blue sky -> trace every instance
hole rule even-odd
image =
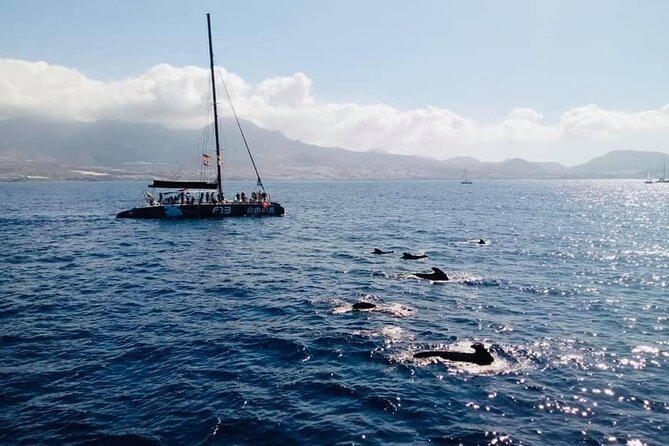
[[[212,12],[217,63],[253,86],[266,80],[304,73],[308,78],[317,103],[383,104],[398,110],[416,110],[430,106],[449,111],[483,126],[502,122],[514,109],[527,108],[540,113],[544,125],[556,125],[569,110],[594,104],[602,110],[629,113],[657,110],[669,103],[669,26],[669,1],[431,1],[268,1],[29,1],[0,1],[0,59],[41,61],[79,71],[89,79],[107,82],[140,76],[158,64],[207,67],[205,12]]]

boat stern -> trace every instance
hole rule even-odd
[[[280,204],[276,202],[272,202],[271,205],[275,210],[274,213],[274,215],[278,216],[282,216],[285,214],[285,210],[283,206]]]

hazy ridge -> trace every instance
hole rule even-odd
[[[21,119],[0,120],[0,180],[10,181],[35,178],[64,179],[114,179],[147,178],[151,176],[182,177],[195,175],[199,164],[200,148],[205,134],[205,130],[173,129],[162,125],[119,121],[74,122]],[[531,162],[520,159],[511,159],[500,162],[485,162],[469,157],[457,157],[441,161],[423,157],[386,154],[381,151],[358,152],[334,147],[321,147],[289,139],[279,132],[266,130],[244,120],[243,126],[260,172],[266,179],[460,179],[466,166],[471,179],[645,178],[648,168],[653,178],[663,176],[663,163],[669,162],[669,155],[659,152],[630,150],[610,152],[578,166],[569,167],[553,162]],[[235,123],[229,119],[220,119],[226,177],[231,178],[252,178],[252,168]],[[207,145],[213,148],[213,140]]]

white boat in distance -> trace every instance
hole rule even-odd
[[[651,170],[647,169],[647,179],[643,182],[646,184],[652,184],[655,182],[651,179],[650,175],[650,171]]]
[[[467,169],[465,166],[463,180],[462,179],[461,184],[473,184],[473,182],[469,180],[468,181],[467,174]]]

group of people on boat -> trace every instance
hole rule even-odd
[[[151,194],[147,193],[147,203],[152,206],[181,204],[179,205],[210,204],[215,204],[227,202],[223,193],[205,192],[200,192],[198,197],[197,195],[182,191],[179,193],[167,194],[159,193],[157,201]],[[269,203],[269,196],[265,191],[252,192],[250,199],[245,192],[236,193],[234,202],[239,203]]]
[[[267,193],[263,191],[259,191],[257,192],[252,192],[250,198],[246,196],[245,192],[237,193],[235,201],[240,202],[261,203],[268,202],[269,198]]]

